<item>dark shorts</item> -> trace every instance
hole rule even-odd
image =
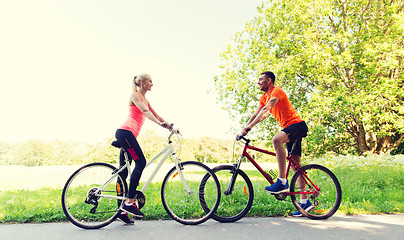
[[[302,138],[306,137],[307,136],[308,128],[305,122],[304,121],[302,122],[293,124],[287,127],[282,130],[283,131],[287,134],[289,138],[289,142],[287,143],[286,143],[288,154],[291,154],[301,156],[301,152],[302,152],[301,146]],[[295,147],[291,153],[292,149],[294,143],[295,143]]]

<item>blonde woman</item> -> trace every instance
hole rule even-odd
[[[139,210],[134,197],[142,173],[146,164],[146,160],[137,140],[140,131],[146,117],[157,124],[165,128],[169,128],[169,124],[161,117],[156,112],[152,107],[146,97],[146,93],[151,90],[153,85],[152,78],[147,74],[141,74],[134,77],[133,81],[134,85],[134,90],[130,97],[129,104],[129,115],[126,121],[117,130],[115,135],[121,146],[123,148],[130,154],[129,158],[135,162],[135,167],[130,177],[129,189],[126,200],[121,208],[122,212],[118,218],[126,224],[133,224],[134,222],[129,218],[127,213],[133,214],[135,218],[140,219],[145,215]],[[125,160],[122,149],[121,151],[120,156],[120,166],[125,165]],[[126,169],[122,174],[124,179],[126,179],[129,171]]]

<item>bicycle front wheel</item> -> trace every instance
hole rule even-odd
[[[300,171],[298,171],[293,175],[290,186],[290,192],[300,193],[301,192],[316,192],[309,194],[301,194],[291,195],[292,201],[297,210],[305,216],[311,219],[326,219],[332,216],[338,209],[341,203],[342,193],[339,181],[335,175],[328,169],[320,165],[315,164],[311,164],[302,167],[301,169],[305,174]],[[299,206],[300,198],[309,198],[315,208],[308,211],[306,211]],[[316,191],[315,186],[319,187],[320,191]]]
[[[161,194],[162,202],[165,209],[172,219],[180,223],[188,225],[194,225],[202,223],[209,219],[217,208],[220,200],[220,186],[217,178],[209,167],[203,164],[198,162],[189,161],[179,164],[180,170],[179,172],[175,166],[169,171],[162,183]],[[210,208],[210,211],[204,212],[204,207]],[[200,201],[203,196],[204,202]],[[200,192],[202,188],[204,191]]]
[[[222,165],[216,167],[212,169],[216,175],[220,183],[221,187],[221,198],[220,203],[217,210],[212,216],[213,219],[220,222],[234,222],[239,220],[245,216],[249,211],[251,209],[254,197],[254,193],[253,186],[249,178],[243,171],[239,169],[237,173],[233,188],[229,190],[230,182],[234,174],[233,166],[227,165]]]
[[[73,173],[66,183],[63,190],[61,199],[63,211],[70,222],[79,227],[86,229],[95,229],[103,227],[115,220],[120,212],[119,208],[123,201],[116,198],[119,196],[125,196],[128,188],[125,180],[119,175],[113,178],[116,168],[110,164],[102,163],[92,163],[82,167]]]

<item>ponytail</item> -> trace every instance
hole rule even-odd
[[[138,92],[138,88],[140,87],[140,78],[137,76],[135,76],[133,81],[134,89],[135,92]]]

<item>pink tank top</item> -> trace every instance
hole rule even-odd
[[[127,119],[124,123],[125,124],[121,125],[120,129],[128,130],[131,131],[136,138],[138,137],[140,131],[143,124],[145,120],[145,116],[141,110],[135,105],[130,105],[129,108],[129,115]],[[141,98],[142,102],[144,103],[143,99],[142,98],[139,93],[138,93]]]

